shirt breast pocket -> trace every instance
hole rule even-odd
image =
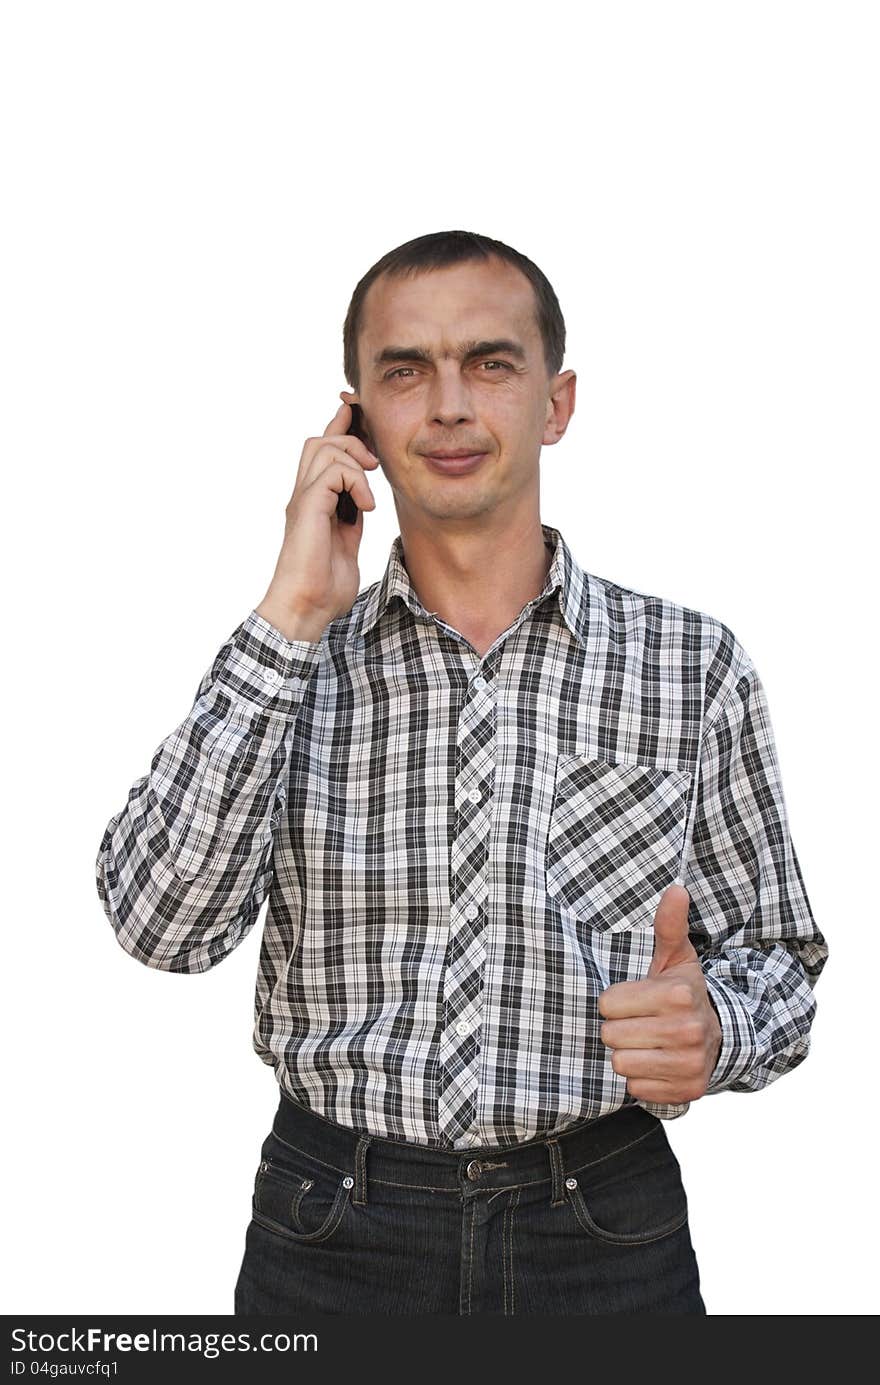
[[[576,753],[558,759],[549,824],[545,860],[546,892],[565,910],[590,927],[610,932],[651,926],[656,908],[665,889],[678,879],[684,845],[691,771],[631,763],[613,763]]]

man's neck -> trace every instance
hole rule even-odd
[[[547,548],[539,519],[500,533],[489,531],[424,543],[418,535],[401,533],[404,563],[415,591],[424,608],[464,635],[482,654],[500,633],[509,628],[526,604],[541,593],[552,561],[552,552]]]

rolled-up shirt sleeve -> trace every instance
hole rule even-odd
[[[800,1064],[808,1054],[816,1005],[814,987],[828,957],[828,946],[814,919],[791,834],[765,689],[748,654],[741,647],[733,679],[703,735],[692,832],[681,879],[690,894],[689,933],[700,958],[709,997],[721,1024],[721,1047],[706,1093],[757,1091]]]

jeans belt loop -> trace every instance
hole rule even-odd
[[[559,1206],[565,1204],[564,1181],[564,1163],[561,1149],[557,1137],[553,1136],[545,1141],[550,1157],[552,1183],[551,1194],[551,1206]]]
[[[366,1205],[367,1198],[366,1161],[366,1153],[372,1137],[362,1133],[358,1140],[355,1153],[355,1179],[354,1188],[351,1200],[353,1204],[360,1206]]]

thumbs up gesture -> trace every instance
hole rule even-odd
[[[627,1090],[634,1098],[661,1103],[679,1104],[703,1096],[721,1051],[721,1025],[707,990],[699,959],[688,935],[689,894],[683,886],[671,885],[663,893],[653,919],[654,953],[646,979],[617,983],[606,988],[599,997],[598,1010],[605,1020],[600,1029],[601,1040],[612,1050],[612,1068],[627,1078]]]

